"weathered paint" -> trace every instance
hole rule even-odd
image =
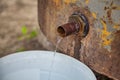
[[[78,0],[54,0],[52,1],[56,3],[56,5],[59,5],[61,1],[67,4],[74,3]]]
[[[66,4],[73,3],[74,3],[78,0],[63,0]]]
[[[112,33],[108,31],[107,28],[107,23],[106,25],[105,21],[101,20],[101,22],[103,26],[103,28],[101,32],[102,32],[101,35],[102,41],[102,45],[105,46],[110,46],[111,44],[112,39],[108,39],[108,38],[111,34]]]
[[[120,6],[114,4],[112,7],[113,10],[120,10]]]
[[[96,19],[97,18],[97,14],[94,12],[92,12],[92,16]]]
[[[90,0],[85,0],[85,3],[88,4]]]
[[[120,29],[120,25],[114,25],[113,28],[117,30],[119,30]]]
[[[61,0],[53,0],[53,3],[54,1],[56,5],[59,5],[60,1]]]
[[[41,29],[49,41],[51,41],[51,44],[56,45],[58,35],[56,29],[58,26],[64,24],[68,22],[68,19],[74,12],[79,11],[86,15],[86,16],[88,19],[90,24],[90,28],[88,36],[85,37],[82,41],[76,38],[79,38],[79,34],[74,34],[67,37],[62,40],[58,48],[60,50],[68,55],[75,57],[75,54],[77,54],[77,57],[80,57],[79,61],[80,60],[82,61],[93,69],[98,72],[106,75],[110,77],[116,79],[114,80],[119,80],[120,78],[119,74],[120,74],[119,70],[118,72],[120,65],[120,60],[119,56],[120,52],[119,53],[120,47],[120,23],[120,1],[118,0],[38,0],[39,2],[39,22],[42,26],[41,25]],[[74,45],[73,43],[74,41]]]

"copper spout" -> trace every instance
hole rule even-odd
[[[70,23],[69,23],[59,26],[57,30],[60,35],[60,36],[64,37],[76,32],[79,31],[79,27],[80,29],[79,25],[73,22],[72,22]]]

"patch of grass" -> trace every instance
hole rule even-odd
[[[36,31],[32,31],[30,34],[30,38],[32,38],[36,37],[38,33]]]
[[[27,35],[28,31],[27,27],[26,26],[22,26],[21,30],[22,34],[23,35]]]
[[[22,26],[21,31],[21,36],[17,39],[22,40],[27,39],[31,39],[37,36],[38,34],[36,30],[32,30],[31,32],[27,32],[30,30],[25,26]]]

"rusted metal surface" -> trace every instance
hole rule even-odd
[[[57,28],[57,30],[60,35],[60,36],[64,37],[76,32],[79,28],[79,25],[75,23],[68,23],[63,25],[62,25]],[[75,27],[78,26],[78,28]]]
[[[55,46],[60,37],[57,31],[58,26],[59,26],[68,22],[69,17],[75,12],[80,12],[86,16],[88,20],[90,28],[88,35],[84,38],[81,38],[81,37],[80,33],[76,34],[73,34],[63,39],[58,47],[61,51],[68,55],[72,56],[80,60],[86,64],[91,68],[98,72],[106,75],[116,80],[120,80],[120,69],[119,71],[120,63],[120,40],[120,14],[120,1],[118,0],[38,0],[38,8],[39,14],[38,12],[39,18],[38,16],[40,27],[41,25],[41,29],[46,36],[49,41]]]

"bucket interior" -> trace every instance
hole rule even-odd
[[[96,80],[96,79],[93,73],[87,66],[73,58],[63,54],[59,53],[56,52],[56,53],[48,51],[25,51],[27,52],[22,52],[13,54],[2,58],[0,60],[0,80]]]

